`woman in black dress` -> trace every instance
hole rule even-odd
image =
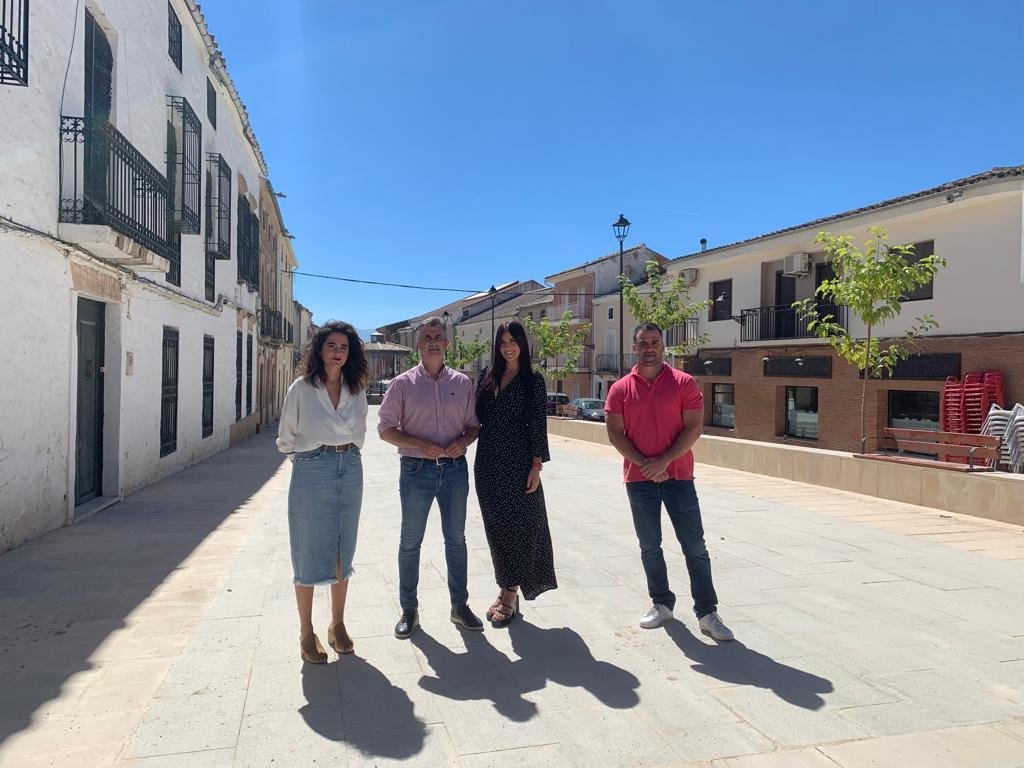
[[[554,570],[552,546],[540,476],[543,462],[550,460],[546,427],[546,386],[542,374],[532,371],[528,341],[523,326],[517,321],[510,321],[497,327],[491,367],[478,386],[477,413],[481,426],[474,468],[475,485],[500,594],[486,614],[493,627],[506,627],[518,612],[518,589],[528,601],[557,586]]]

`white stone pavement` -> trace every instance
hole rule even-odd
[[[84,524],[58,531],[0,557],[0,766],[174,766],[361,766],[401,764],[439,766],[678,766],[726,768],[1024,767],[1024,537],[1020,528],[729,470],[700,466],[698,484],[723,616],[739,640],[719,647],[700,635],[688,606],[685,570],[677,545],[666,538],[666,551],[679,603],[678,620],[651,632],[635,626],[648,601],[617,459],[606,446],[552,438],[553,460],[543,473],[561,588],[527,604],[510,629],[463,635],[449,621],[441,529],[434,514],[424,546],[420,595],[422,630],[410,641],[396,641],[398,502],[396,457],[372,433],[364,452],[367,485],[348,615],[357,653],[317,668],[299,662],[285,513],[288,471],[265,434],[128,498]],[[471,604],[481,614],[495,595],[487,547],[472,492],[469,526]],[[317,590],[317,626],[324,641],[328,616],[326,590]]]

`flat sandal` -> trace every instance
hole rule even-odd
[[[519,612],[519,596],[518,593],[512,605],[502,602],[500,604],[500,613],[505,614],[506,618],[497,620],[492,617],[490,621],[493,628],[503,628],[508,626]]]
[[[347,632],[344,623],[340,623],[335,625],[331,625],[328,630],[328,645],[339,654],[348,654],[354,652],[354,642]]]

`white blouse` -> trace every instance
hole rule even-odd
[[[312,450],[322,445],[337,445],[353,443],[361,448],[365,438],[368,405],[365,390],[353,396],[343,381],[338,407],[334,407],[325,386],[315,387],[298,377],[288,389],[280,415],[278,436],[276,443],[278,450],[287,454]]]

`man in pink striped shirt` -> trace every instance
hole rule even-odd
[[[452,608],[450,618],[453,623],[474,631],[483,631],[482,621],[468,608],[468,557],[464,534],[469,483],[466,449],[478,437],[479,425],[475,412],[475,395],[472,383],[467,376],[446,366],[443,358],[448,345],[446,327],[438,317],[429,317],[418,328],[417,346],[422,363],[392,380],[380,407],[378,429],[381,438],[397,446],[401,457],[400,492],[402,519],[399,559],[400,602],[402,613],[394,631],[399,640],[409,638],[419,623],[417,590],[419,574],[420,550],[431,505],[436,498],[440,512]]]

